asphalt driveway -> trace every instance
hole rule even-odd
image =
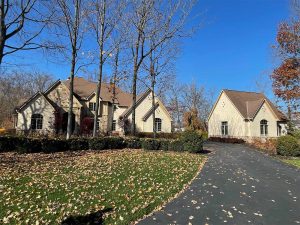
[[[205,147],[212,151],[208,160],[198,177],[193,181],[189,188],[178,197],[166,205],[162,210],[157,212],[143,220],[138,224],[187,224],[191,225],[212,224],[239,224],[237,225],[250,224],[285,225],[292,224],[300,224],[300,170],[243,145],[238,145],[218,143],[209,143]]]

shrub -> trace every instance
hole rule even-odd
[[[96,150],[113,149],[121,149],[125,147],[126,147],[126,143],[123,138],[117,137],[106,137],[102,138],[93,138],[89,139],[89,149]]]
[[[207,141],[208,139],[208,132],[206,131],[202,131],[201,134],[203,141]]]
[[[160,150],[160,140],[156,139],[143,139],[142,142],[142,148],[146,150]]]
[[[104,138],[93,138],[89,139],[89,149],[94,150],[102,150],[106,149],[106,144],[104,140],[102,139]]]
[[[160,133],[156,133],[156,138],[171,139],[176,139],[180,137],[180,133],[164,133],[158,132]],[[136,136],[140,138],[153,138],[153,132],[139,132]]]
[[[103,140],[105,143],[106,148],[109,149],[121,149],[126,147],[126,144],[123,138],[119,137],[104,137]]]
[[[286,156],[300,156],[300,145],[298,139],[290,135],[285,135],[287,136],[282,136],[278,138],[277,143],[277,152],[279,155]]]
[[[89,140],[85,138],[73,138],[75,139],[71,139],[67,140],[68,148],[69,150],[73,151],[84,150],[88,150],[89,148]]]
[[[277,154],[276,147],[277,139],[271,138],[264,139],[260,138],[252,138],[250,143],[249,141],[249,145],[254,147],[267,153],[271,155],[273,155]]]
[[[246,142],[242,139],[237,138],[233,138],[227,137],[229,138],[215,137],[209,137],[209,139],[207,140],[214,142],[230,143],[235,144],[241,144]]]
[[[299,140],[300,140],[300,130],[296,130],[292,132],[291,135]]]
[[[16,143],[14,144],[16,144],[15,148],[17,152],[22,153],[37,153],[42,151],[42,144],[40,139],[34,139],[22,137],[19,137]]]
[[[56,139],[41,139],[41,148],[43,149],[39,150],[45,153],[49,153],[60,152],[69,150],[68,141],[64,140]]]
[[[127,138],[129,139],[125,139],[126,147],[129,148],[134,149],[138,149],[142,148],[142,146],[141,139],[137,138]]]
[[[183,132],[180,138],[180,139],[183,143],[184,152],[185,151],[187,151],[195,153],[200,152],[203,150],[203,141],[202,137],[197,131],[191,130],[187,130]]]
[[[170,140],[162,139],[160,141],[160,145],[159,149],[164,151],[168,151],[169,149]]]
[[[168,148],[168,150],[175,151],[184,151],[184,145],[182,141],[180,140],[174,140],[170,142]]]
[[[19,140],[19,137],[9,136],[0,136],[0,152],[6,152],[16,150],[16,145]]]

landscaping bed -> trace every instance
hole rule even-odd
[[[135,150],[125,149],[116,151],[93,151],[89,150],[83,151],[62,152],[50,154],[37,153],[29,154],[19,154],[11,152],[0,154],[0,223],[9,224],[39,224],[54,224],[61,224],[83,224],[92,223],[96,220],[100,224],[127,224],[140,218],[149,213],[182,190],[187,183],[196,175],[204,161],[205,157],[199,154],[172,152]]]

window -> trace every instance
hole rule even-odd
[[[282,134],[282,129],[281,125],[278,125],[278,136],[281,136]]]
[[[33,114],[31,118],[31,129],[33,130],[42,129],[43,121],[43,116],[40,114]]]
[[[116,131],[116,120],[113,120],[112,123],[112,131]]]
[[[227,136],[228,134],[228,122],[226,121],[222,122],[221,123],[221,131],[223,136]]]
[[[261,120],[260,123],[260,130],[261,136],[267,136],[268,134],[268,121],[266,120]]]
[[[91,111],[95,111],[96,109],[96,103],[90,102],[89,105],[89,110]]]
[[[159,132],[161,131],[162,124],[162,120],[159,118],[155,118],[155,130]]]
[[[117,106],[115,105],[113,105],[113,110],[116,111],[117,110]]]

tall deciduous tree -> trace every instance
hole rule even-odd
[[[98,72],[96,96],[96,106],[94,118],[93,133],[94,138],[97,133],[97,127],[99,111],[100,103],[101,86],[103,74],[103,69],[104,65],[109,57],[111,56],[115,49],[114,42],[112,41],[112,37],[122,16],[126,5],[124,1],[108,0],[96,0],[92,5],[92,9],[91,14],[89,17],[89,23],[93,29],[96,41],[98,48]]]
[[[49,8],[45,7],[42,1],[34,0],[0,0],[0,65],[1,65],[5,56],[12,54],[18,51],[25,50],[29,50],[36,49],[44,47],[50,47],[49,42],[47,44],[38,39],[44,30],[47,25],[50,21],[53,14]]]
[[[162,98],[164,94],[171,85],[175,77],[174,68],[174,64],[173,63],[178,52],[178,50],[176,42],[171,42],[171,40],[162,44],[152,51],[151,52],[149,58],[146,62],[146,69],[149,73],[150,81],[151,85],[150,85],[152,93],[152,108],[154,109],[152,112],[153,133],[153,137],[156,138],[156,129],[155,100],[156,87],[158,82],[159,88],[159,93],[156,94]],[[151,38],[151,44],[155,46],[155,43],[158,38],[155,36]]]
[[[288,116],[291,120],[291,116],[292,110],[296,110],[298,106],[299,106],[297,102],[300,98],[300,63],[299,59],[295,58],[291,58],[284,60],[284,61],[279,67],[274,70],[272,75],[271,75],[273,82],[272,87],[273,85],[273,90],[275,95],[282,99],[287,103],[288,109]]]
[[[75,72],[77,64],[78,56],[78,52],[81,46],[83,37],[83,20],[85,15],[83,7],[82,0],[56,0],[58,7],[58,18],[57,23],[62,32],[65,32],[67,43],[66,49],[70,49],[71,61],[69,89],[69,105],[68,114],[67,133],[66,138],[69,139],[72,134],[73,102],[74,92],[74,80]]]
[[[273,71],[271,76],[273,83],[272,82],[273,90],[274,94],[281,99],[286,102],[288,110],[288,116],[290,120],[291,118],[292,110],[295,110],[298,106],[298,102],[300,98],[300,21],[295,21],[295,20],[289,23],[284,23],[280,24],[279,29],[277,35],[277,43],[276,48],[282,60],[281,65]]]
[[[132,127],[131,131],[134,136],[136,133],[135,114],[136,108],[137,84],[139,70],[144,60],[159,46],[169,40],[182,34],[188,16],[194,4],[194,1],[168,0],[155,1],[153,0],[145,0],[141,1],[135,0],[130,1],[130,5],[132,12],[128,17],[128,38],[132,54],[133,64],[132,95],[133,93],[132,102]],[[154,44],[150,41],[153,36],[157,36],[158,38]]]

